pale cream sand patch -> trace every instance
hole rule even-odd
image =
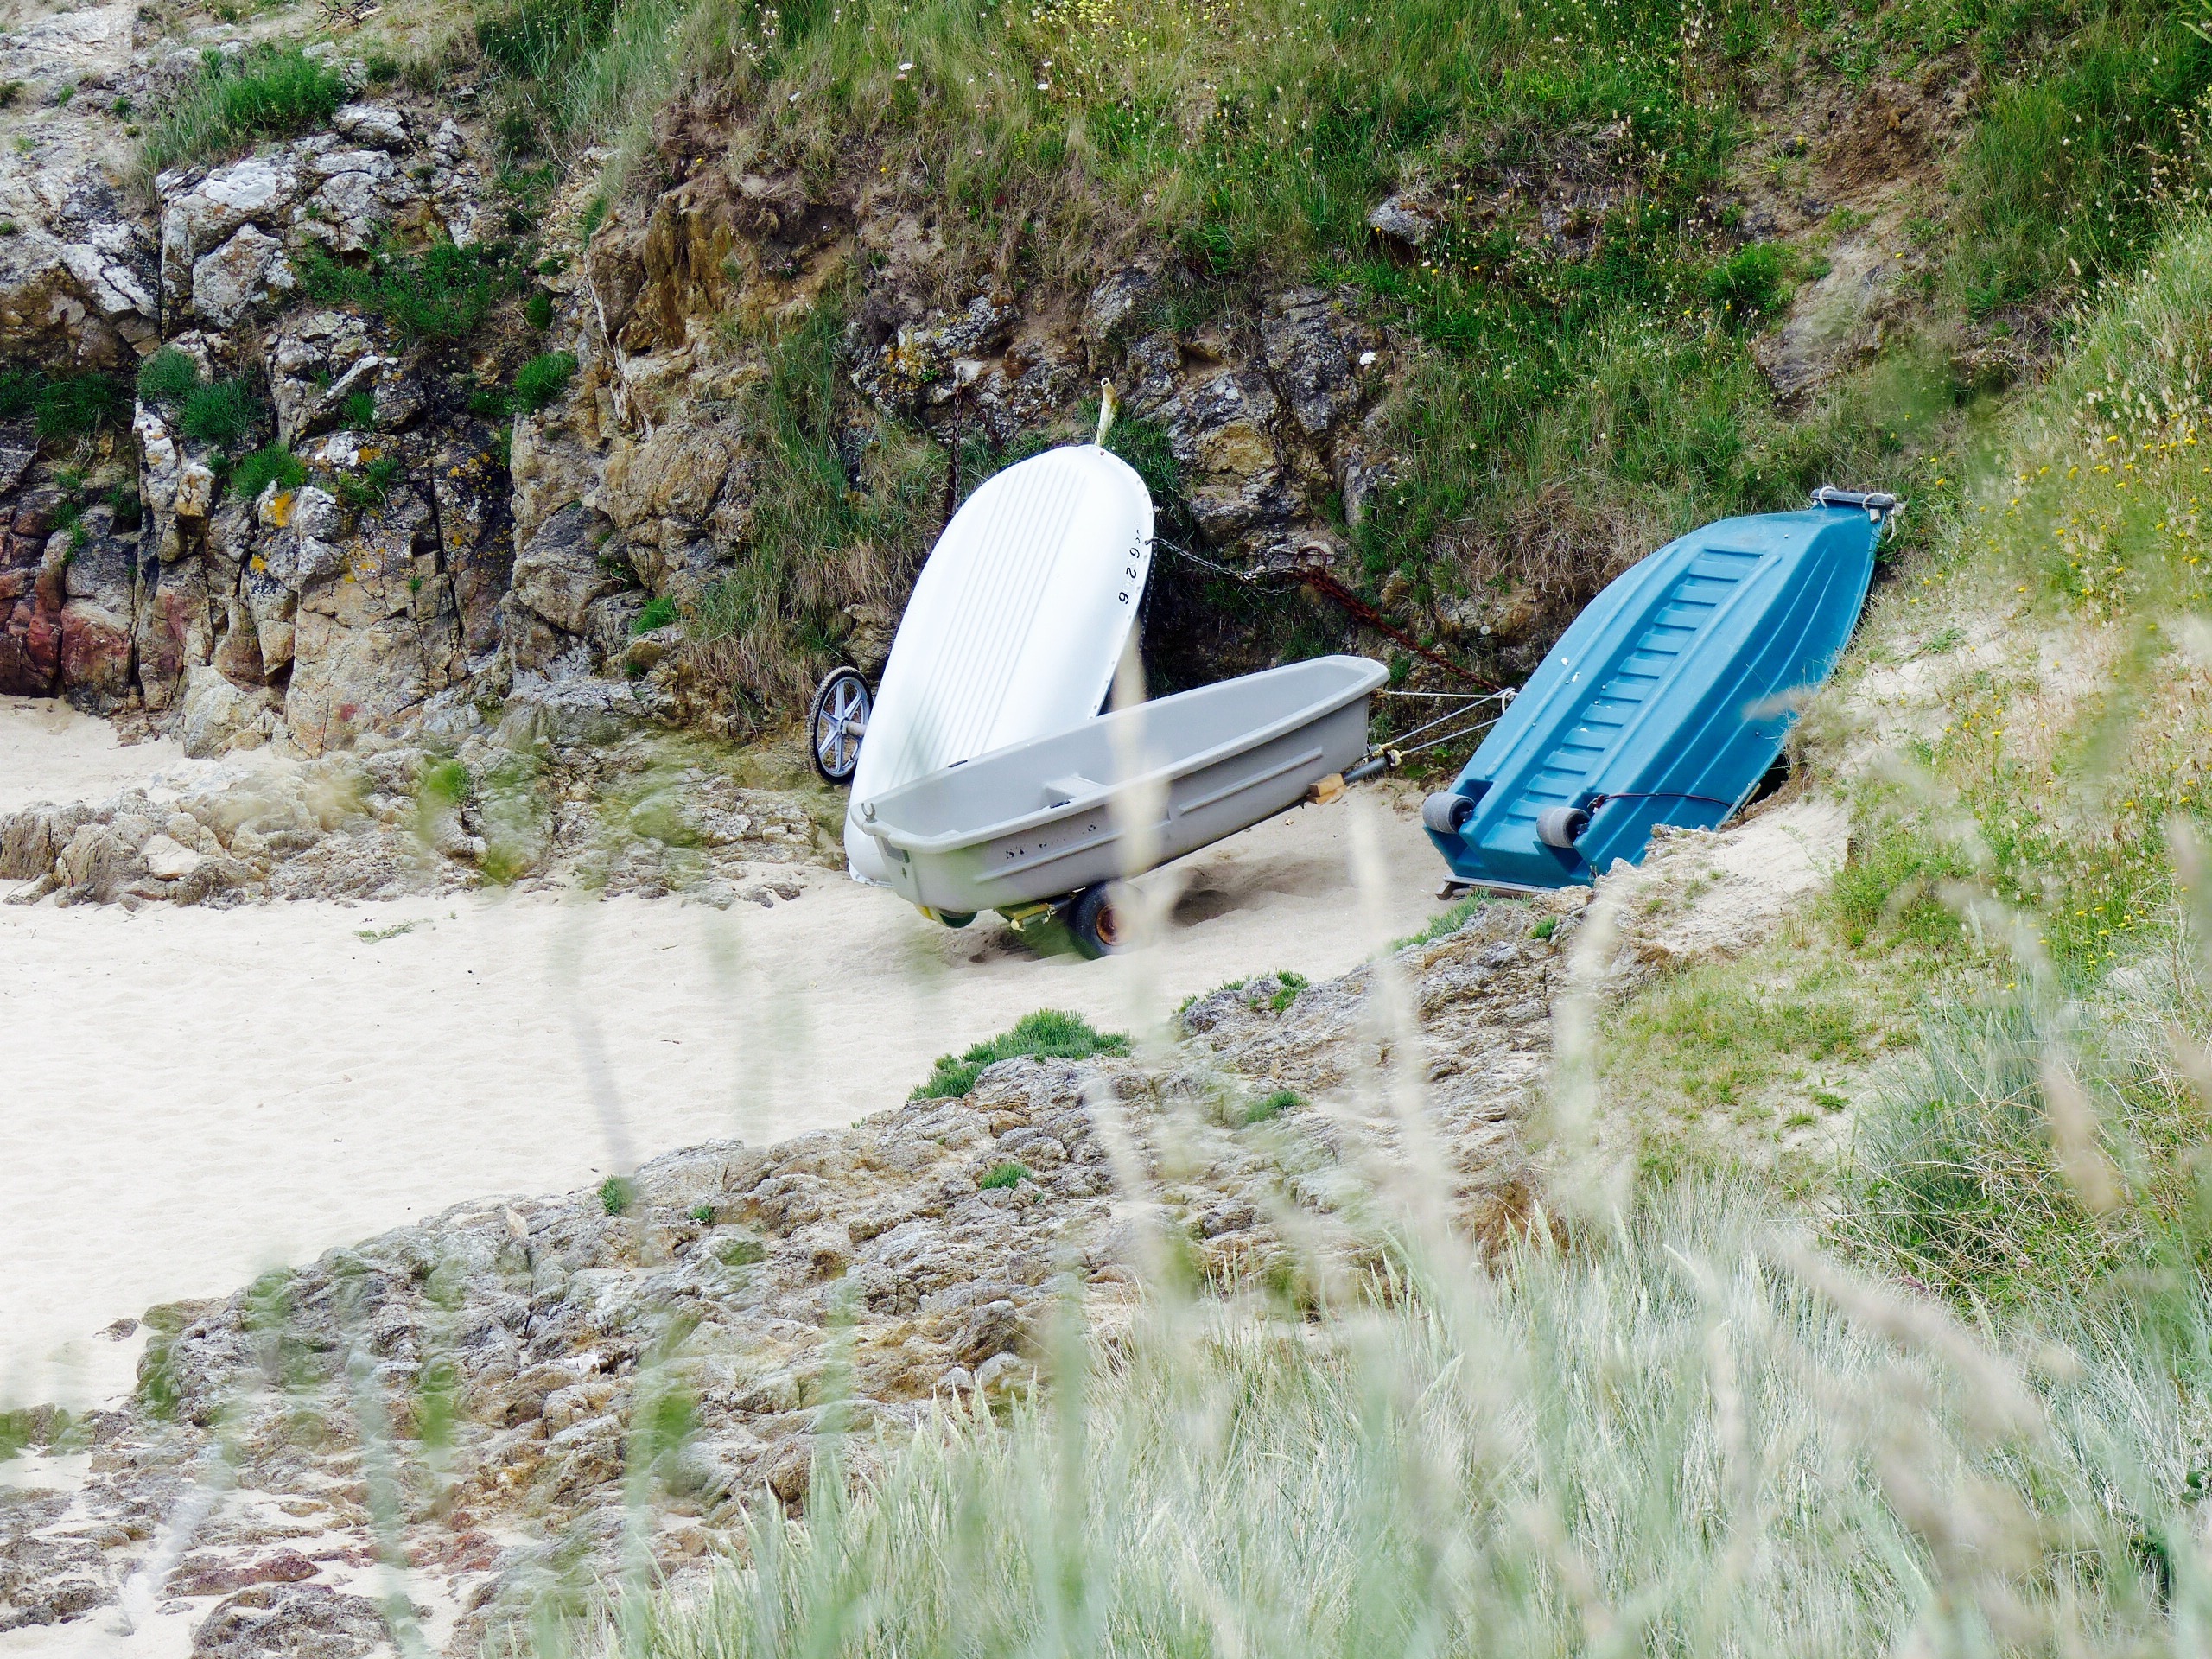
[[[1370,813],[1383,851],[1389,931],[1410,933],[1433,914],[1443,867],[1418,826],[1416,792],[1359,790],[1344,802],[1299,809],[1147,879],[1184,887],[1164,943],[1138,957],[1096,963],[1036,956],[1000,928],[945,931],[891,895],[817,871],[804,897],[768,910],[542,894],[233,908],[0,907],[0,1122],[4,1122],[8,1192],[0,1210],[0,1402],[91,1402],[127,1388],[137,1344],[97,1335],[111,1321],[167,1300],[226,1294],[262,1269],[489,1195],[573,1190],[664,1150],[727,1135],[758,1143],[845,1122],[901,1101],[938,1054],[995,1033],[1039,1006],[1076,1009],[1113,1028],[1235,977],[1283,968],[1318,979],[1345,971],[1369,951],[1348,863],[1355,815]]]
[[[190,761],[175,740],[162,739],[130,745],[118,743],[113,726],[52,699],[0,696],[0,815],[32,804],[100,800],[125,785],[143,781],[157,772],[174,771],[185,774],[208,763]]]
[[[111,722],[83,714],[54,699],[0,696],[0,817],[35,804],[98,803],[127,787],[152,785],[183,789],[218,771],[285,764],[270,749],[236,752],[219,760],[189,758],[173,738],[156,738],[131,744],[119,742]]]

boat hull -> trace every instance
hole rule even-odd
[[[1617,861],[1639,862],[1657,825],[1715,828],[1740,807],[1777,757],[1803,698],[1826,680],[1856,623],[1871,577],[1879,523],[1862,509],[1821,507],[1719,521],[1660,549],[1615,582],[1577,618],[1481,745],[1448,792],[1466,800],[1457,830],[1440,830],[1433,810],[1427,831],[1459,880],[1522,892],[1589,883]]]
[[[953,913],[1015,909],[1056,899],[1182,857],[1299,803],[1315,782],[1353,765],[1366,750],[1369,702],[1388,670],[1363,658],[1333,657],[1295,664],[1141,704],[938,772],[858,806],[893,887],[918,906]]]
[[[1136,621],[1152,553],[1153,508],[1149,493],[1134,468],[1096,444],[1052,449],[1003,470],[980,486],[949,523],[918,577],[877,688],[854,776],[844,841],[852,873],[864,880],[889,881],[875,842],[858,819],[856,804],[951,764],[1090,720],[1103,708]]]

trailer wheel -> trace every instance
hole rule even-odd
[[[1474,813],[1476,803],[1466,795],[1454,791],[1442,791],[1427,795],[1423,803],[1422,817],[1425,827],[1440,836],[1457,836]]]
[[[956,931],[966,928],[975,920],[976,912],[965,912],[945,911],[924,906],[920,908],[923,915]]]
[[[1062,918],[1080,956],[1094,960],[1123,948],[1128,941],[1126,912],[1116,894],[1116,883],[1099,883],[1084,890],[1062,911]]]
[[[821,681],[810,705],[807,723],[810,758],[819,776],[831,785],[849,784],[856,769],[860,748],[872,709],[872,699],[865,680],[856,669],[845,665],[834,670]]]
[[[1561,850],[1571,850],[1589,825],[1590,813],[1580,807],[1551,807],[1540,811],[1537,821],[1537,836],[1543,844]]]

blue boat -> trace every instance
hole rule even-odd
[[[1640,861],[1656,825],[1717,828],[1745,803],[1778,755],[1802,694],[1824,682],[1854,627],[1871,579],[1875,546],[1898,505],[1891,495],[1821,489],[1808,510],[1719,520],[1665,545],[1616,580],[1576,619],[1490,732],[1450,790],[1429,796],[1422,812],[1427,830],[1459,882],[1528,892],[1589,883],[1617,861]]]

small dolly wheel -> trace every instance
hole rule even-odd
[[[1062,911],[1062,918],[1080,956],[1094,960],[1123,948],[1128,942],[1128,915],[1115,883],[1099,883],[1083,891]]]
[[[1571,850],[1588,826],[1591,816],[1587,810],[1580,807],[1555,807],[1541,810],[1537,819],[1537,836],[1543,844],[1561,850]]]
[[[834,670],[821,681],[810,705],[807,726],[810,757],[817,774],[832,785],[849,783],[856,769],[860,748],[872,709],[872,699],[864,678],[856,669],[845,665]]]
[[[1427,795],[1423,803],[1422,817],[1425,827],[1436,834],[1447,836],[1459,835],[1474,813],[1476,804],[1471,798],[1456,791],[1443,791]]]
[[[955,931],[966,928],[975,920],[976,912],[965,912],[939,910],[926,906],[920,906],[922,915]]]

